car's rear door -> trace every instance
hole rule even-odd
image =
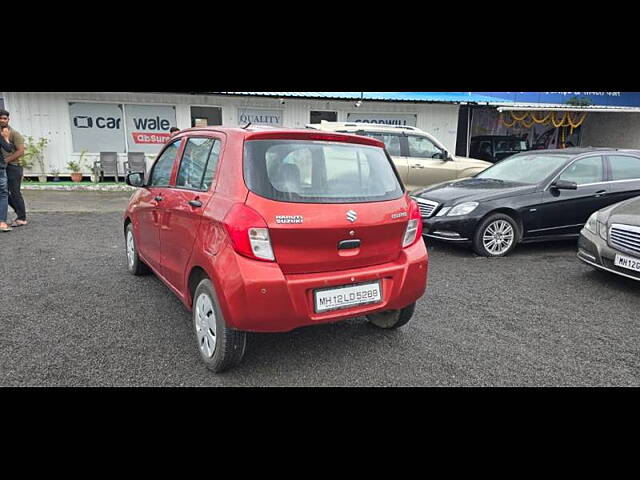
[[[182,140],[178,139],[168,145],[163,149],[152,167],[145,187],[141,192],[133,216],[134,233],[138,251],[146,262],[157,271],[161,273],[161,259],[160,232],[163,210],[162,203],[166,200],[175,161]]]
[[[185,272],[198,234],[204,209],[211,198],[222,142],[224,138],[223,134],[208,133],[188,137],[184,139],[185,144],[183,149],[174,184],[168,188],[167,198],[163,205],[164,215],[160,236],[162,256],[161,261],[161,271],[166,280],[180,291],[184,291]]]

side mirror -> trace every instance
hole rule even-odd
[[[140,172],[134,172],[126,175],[125,180],[126,184],[135,187],[143,187],[144,185],[144,173]]]
[[[577,183],[575,182],[562,180],[558,180],[553,184],[550,186],[558,190],[564,189],[569,190],[577,190]]]
[[[442,160],[446,162],[447,161],[452,161],[453,159],[449,152],[445,150],[443,150],[442,156]]]

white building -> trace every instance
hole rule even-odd
[[[45,172],[36,165],[24,172],[27,177],[58,172],[62,175],[68,175],[67,161],[77,161],[84,149],[83,172],[90,176],[93,163],[101,152],[117,152],[121,163],[127,159],[127,152],[145,152],[149,165],[168,137],[169,128],[175,126],[182,129],[194,126],[211,125],[237,126],[249,123],[264,124],[294,128],[304,128],[307,123],[319,123],[321,119],[339,121],[366,121],[415,126],[434,135],[451,151],[455,152],[459,102],[466,99],[463,94],[446,95],[436,92],[432,101],[419,101],[395,100],[392,94],[379,96],[383,100],[372,100],[369,93],[363,95],[359,92],[313,93],[291,92],[242,92],[238,93],[218,92],[211,94],[108,92],[2,92],[3,107],[10,112],[10,125],[27,137],[39,138],[46,137],[50,141],[44,152]]]

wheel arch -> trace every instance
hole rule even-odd
[[[485,214],[478,222],[478,228],[483,221],[490,216],[494,214],[505,214],[513,218],[517,225],[518,229],[518,233],[517,244],[521,241],[524,235],[524,226],[522,217],[518,211],[512,208],[506,207],[501,207],[492,210]]]
[[[197,287],[200,282],[204,279],[211,279],[207,273],[205,269],[198,265],[194,265],[189,274],[187,283],[189,296],[187,300],[189,305],[192,306],[193,304],[193,298]]]

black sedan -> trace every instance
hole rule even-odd
[[[640,281],[640,196],[616,204],[596,212],[590,216],[580,234],[578,245],[578,258],[591,266]]]
[[[418,203],[423,218],[424,234],[428,237],[445,241],[471,244],[475,252],[484,256],[503,256],[509,253],[517,243],[576,238],[585,222],[594,211],[640,194],[640,151],[602,148],[572,148],[559,150],[543,150],[524,152],[510,157],[499,162],[471,178],[447,182],[412,192],[412,196]]]

